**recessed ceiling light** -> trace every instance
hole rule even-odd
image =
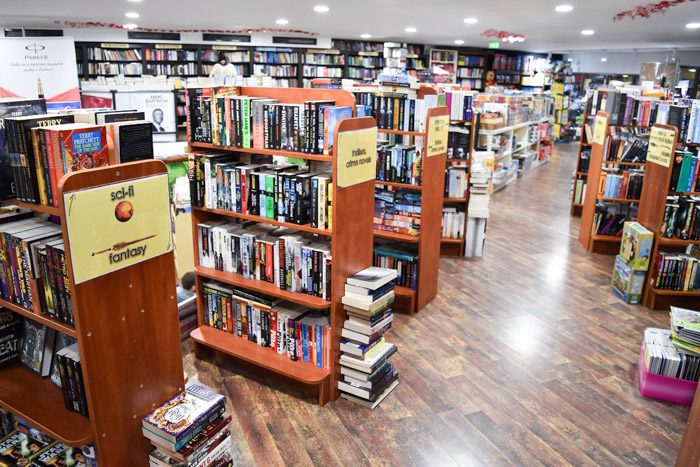
[[[602,62],[607,62],[608,58],[607,60],[607,57],[603,57],[599,60]]]
[[[132,19],[136,19],[140,17],[140,14],[137,12],[126,12],[125,15],[128,18]]]
[[[126,0],[132,3],[140,3],[143,1],[141,0]]]
[[[326,13],[329,11],[329,7],[325,5],[317,5],[313,8],[315,12],[320,13]]]
[[[479,20],[475,17],[465,17],[463,21],[466,24],[476,24],[478,21]]]
[[[625,78],[629,77],[629,75],[625,74],[623,74],[622,77]]]
[[[136,29],[137,27],[137,25],[133,23],[125,23],[127,24],[123,24],[123,28],[126,29]]]
[[[696,69],[694,68],[690,68],[688,71],[692,73],[695,73],[696,71]]]
[[[572,58],[568,58],[567,60],[568,62],[572,62],[574,60]]]
[[[369,39],[373,36],[372,35],[368,33],[364,33],[359,36],[363,39]]]
[[[277,25],[287,25],[289,22],[289,20],[284,18],[280,18],[275,21]]]
[[[689,29],[700,29],[700,22],[691,22],[687,24],[686,25],[685,27]]]
[[[413,33],[417,32],[417,28],[410,26],[404,29],[405,32],[409,33]]]
[[[573,6],[566,4],[560,4],[562,5],[558,5],[555,7],[555,11],[561,13],[567,13],[573,11]]]
[[[454,44],[459,45],[460,45],[464,44],[464,40],[458,39],[456,40],[454,40]]]
[[[591,29],[585,29],[581,31],[581,34],[587,36],[594,35],[595,33],[595,31]]]

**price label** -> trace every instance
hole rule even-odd
[[[647,161],[666,167],[670,167],[674,152],[676,140],[676,131],[672,129],[661,128],[654,126],[651,131],[649,139],[649,146],[647,156]]]
[[[449,117],[446,115],[431,117],[428,122],[427,149],[427,157],[431,157],[446,153],[447,149]]]
[[[596,115],[594,126],[593,141],[591,141],[595,144],[604,145],[605,143],[607,123],[607,118],[603,116]]]
[[[376,179],[376,168],[377,152],[376,148],[377,140],[377,127],[366,129],[353,131],[343,132],[338,135],[337,162],[337,186],[342,187],[348,187],[371,180]]]

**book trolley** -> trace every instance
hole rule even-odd
[[[334,149],[330,155],[310,154],[292,151],[215,146],[211,144],[190,141],[191,150],[215,149],[233,154],[246,154],[286,156],[309,161],[319,161],[332,164],[333,184],[333,222],[330,230],[284,222],[230,211],[194,207],[192,214],[194,238],[197,239],[197,224],[207,220],[234,218],[290,228],[331,238],[331,253],[332,259],[330,300],[306,294],[286,291],[269,282],[247,279],[241,275],[205,267],[198,264],[199,248],[195,240],[194,249],[199,327],[190,334],[197,346],[209,348],[284,377],[305,386],[317,388],[319,405],[338,398],[337,382],[340,378],[339,356],[341,332],[346,316],[341,300],[344,293],[344,285],[347,278],[372,264],[372,220],[374,193],[374,178],[344,188],[338,186],[340,167],[337,156],[347,149],[340,145],[341,135],[376,128],[375,119],[368,117],[344,119],[338,123],[334,138]],[[312,310],[329,310],[331,333],[329,368],[320,368],[312,364],[292,360],[271,350],[237,336],[204,324],[203,282],[210,279],[305,306]],[[347,91],[327,89],[296,89],[240,87],[240,95],[273,98],[282,103],[302,103],[309,100],[333,100],[337,106],[355,106],[355,97]],[[373,138],[376,146],[376,133]]]
[[[75,328],[65,325],[35,310],[29,310],[0,299],[0,305],[41,324],[78,340],[89,418],[66,409],[61,390],[47,378],[41,378],[23,366],[16,365],[0,370],[0,405],[69,446],[78,447],[91,443],[95,443],[99,465],[110,466],[144,465],[152,448],[141,432],[141,421],[153,408],[176,395],[184,386],[184,382],[177,316],[174,261],[172,250],[96,277],[85,279],[85,269],[76,268],[76,259],[82,251],[70,251],[71,237],[67,222],[81,210],[65,204],[63,195],[76,196],[95,190],[119,189],[137,181],[163,183],[162,199],[136,202],[133,218],[137,224],[153,230],[157,227],[137,217],[138,208],[145,205],[160,209],[156,202],[162,201],[167,210],[167,173],[165,165],[158,161],[145,161],[72,173],[63,177],[59,186],[60,207],[51,207],[18,202],[13,204],[60,218],[65,243]],[[161,238],[170,237],[170,228],[166,231],[154,230]],[[95,248],[104,239],[93,235]],[[108,225],[96,225],[95,230],[110,229]],[[40,303],[34,286],[34,304]],[[108,204],[112,216],[116,207]],[[89,209],[92,214],[100,208],[96,206]],[[124,248],[114,245],[113,252]]]
[[[373,236],[396,241],[417,244],[418,250],[418,269],[416,290],[406,287],[395,286],[396,301],[393,308],[413,313],[422,309],[437,295],[438,285],[439,261],[442,236],[442,213],[444,194],[447,140],[447,125],[445,125],[444,146],[441,153],[431,156],[428,146],[431,139],[431,132],[436,131],[429,123],[435,118],[444,117],[448,124],[449,110],[444,105],[428,109],[426,119],[425,132],[406,131],[382,129],[377,131],[381,133],[422,137],[424,142],[423,153],[429,156],[422,159],[422,183],[418,185],[381,181],[377,180],[376,185],[420,191],[421,195],[421,224],[419,235],[410,235],[375,229]],[[418,99],[428,94],[437,94],[434,88],[422,87],[418,93]]]

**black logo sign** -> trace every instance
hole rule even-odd
[[[46,47],[45,46],[34,43],[33,44],[26,46],[25,49],[34,53],[37,53],[41,51],[45,50]]]

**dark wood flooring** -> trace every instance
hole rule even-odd
[[[371,411],[341,400],[319,408],[313,395],[226,358],[195,359],[189,342],[184,345],[186,369],[191,376],[228,394],[233,418],[232,429],[238,465],[528,465],[673,465],[688,415],[688,408],[641,398],[636,380],[636,365],[643,329],[649,326],[668,327],[667,313],[624,304],[609,290],[613,257],[587,254],[577,242],[578,218],[569,218],[570,178],[575,162],[574,146],[557,146],[552,162],[531,172],[500,193],[493,195],[483,260],[442,259],[439,296],[415,317],[397,315],[389,340],[400,348],[393,360],[399,370],[401,384],[378,409]]]

